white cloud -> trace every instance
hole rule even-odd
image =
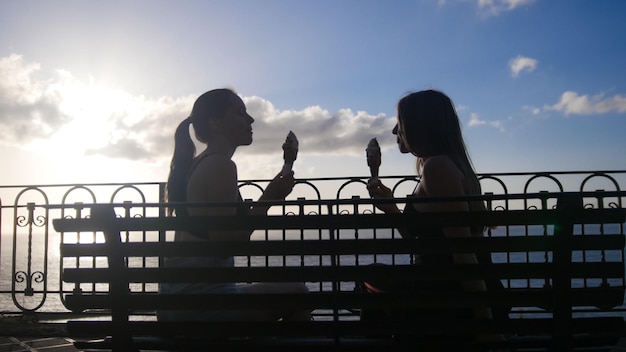
[[[495,16],[500,14],[504,12],[511,11],[523,6],[528,5],[536,0],[476,0],[479,11],[484,15],[491,16]]]
[[[503,122],[499,120],[488,121],[480,119],[479,115],[476,113],[471,113],[470,115],[469,126],[472,127],[486,125],[490,126],[497,129],[498,131],[502,132],[505,130]]]
[[[571,91],[567,91],[562,94],[559,102],[553,105],[544,107],[544,110],[558,111],[567,116],[572,115],[589,115],[602,114],[611,112],[626,113],[626,97],[620,95],[616,95],[612,97],[605,97],[602,93],[594,96],[584,95],[578,95],[578,93]]]
[[[396,121],[383,114],[371,115],[366,112],[360,111],[354,112],[350,109],[341,109],[334,113],[317,106],[312,106],[299,110],[278,110],[268,101],[259,97],[248,97],[243,99],[250,114],[256,119],[253,128],[255,132],[255,148],[246,151],[250,153],[273,153],[280,145],[290,129],[298,136],[302,152],[314,154],[335,154],[358,155],[362,154],[364,147],[372,137],[377,137],[380,143],[387,146],[395,145],[395,139],[390,132]]]
[[[52,152],[92,155],[102,155],[112,158],[149,161],[170,159],[173,148],[173,136],[178,123],[188,116],[196,96],[148,98],[109,88],[96,86],[91,82],[83,83],[66,71],[56,71],[52,79],[36,78],[35,74],[42,69],[39,64],[26,62],[19,54],[0,59],[0,140],[30,149],[48,150]],[[366,112],[347,109],[331,112],[319,106],[311,106],[301,110],[280,110],[262,97],[243,97],[249,112],[254,118],[254,144],[245,150],[245,154],[253,154],[258,157],[282,155],[281,146],[289,130],[293,130],[299,138],[302,154],[327,154],[362,155],[369,139],[376,136],[383,147],[395,146],[395,139],[391,133],[395,120],[383,114],[371,115]]]
[[[526,105],[522,107],[524,111],[525,110],[529,111],[534,115],[539,115],[541,112],[541,108],[536,107],[528,105]]]
[[[32,77],[40,70],[40,63],[26,63],[21,55],[13,54],[7,57],[0,58],[0,139],[5,143],[20,143],[29,139],[48,136],[56,132],[70,118],[60,110],[62,99],[59,84],[65,78],[60,73],[56,81],[37,80]]]
[[[509,61],[509,66],[511,73],[512,77],[518,77],[522,71],[531,72],[535,70],[538,64],[538,60],[527,57],[524,57],[520,55],[513,59]]]
[[[478,114],[474,113],[471,113],[470,117],[469,126],[478,126],[486,124],[486,121],[480,119]]]
[[[188,116],[195,97],[189,96],[180,98],[163,97],[156,99],[146,99],[142,97],[135,97],[120,109],[105,118],[111,126],[102,132],[106,137],[106,141],[85,150],[88,155],[94,155],[98,154],[107,156],[111,158],[122,158],[134,160],[154,160],[165,157],[169,158],[173,147],[173,132],[181,121]]]

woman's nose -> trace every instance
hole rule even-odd
[[[392,134],[397,135],[398,129],[398,125],[396,124],[392,131]]]

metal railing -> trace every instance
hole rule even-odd
[[[63,300],[63,294],[73,290],[98,291],[98,287],[68,287],[60,281],[60,273],[65,266],[101,266],[104,258],[81,258],[69,263],[59,259],[59,244],[63,242],[97,242],[102,240],[98,234],[75,234],[69,235],[56,233],[51,226],[52,219],[62,217],[84,218],[87,204],[110,203],[122,204],[124,217],[154,215],[154,208],[143,206],[150,203],[159,203],[163,197],[165,183],[23,185],[0,186],[0,313],[67,313]],[[547,192],[597,192],[598,196],[586,198],[586,207],[597,208],[607,207],[622,208],[623,196],[621,192],[626,184],[626,171],[579,171],[573,172],[501,173],[479,175],[484,193],[498,195],[523,194]],[[348,200],[368,197],[366,187],[367,177],[299,179],[288,200]],[[530,201],[526,198],[495,197],[487,202],[490,209],[548,209],[555,205],[549,197]],[[400,198],[410,194],[420,181],[414,176],[380,177],[394,191],[394,196]],[[292,233],[284,231],[263,231],[254,234],[255,239],[315,238],[321,239],[329,235],[321,231]],[[322,213],[328,211],[317,205],[294,204],[273,207],[271,211],[280,214]],[[242,180],[239,185],[244,199],[258,199],[269,180]],[[372,206],[338,201],[331,210],[334,214],[375,212]],[[243,258],[241,265],[287,265],[288,258],[264,258]],[[165,240],[168,234],[127,233],[127,241]],[[371,235],[350,231],[336,233],[340,237],[358,238]],[[148,258],[142,258],[136,265],[144,266],[159,265]],[[608,229],[600,228],[601,232],[624,233],[622,224],[615,228]],[[506,228],[497,230],[508,236],[513,229]],[[152,291],[156,287],[135,287],[132,289]],[[321,264],[322,258],[306,258],[301,260],[317,261]],[[376,236],[397,236],[392,230],[391,234],[372,234]]]

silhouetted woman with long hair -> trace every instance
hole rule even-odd
[[[397,123],[392,132],[396,136],[399,149],[402,153],[412,153],[416,158],[416,167],[420,180],[411,197],[422,199],[432,198],[474,196],[481,195],[481,188],[466,148],[461,131],[459,119],[450,98],[441,92],[433,90],[426,90],[409,94],[398,101],[397,108]],[[408,202],[402,211],[394,204],[377,204],[378,208],[386,213],[401,213],[409,217],[418,213],[433,212],[480,211],[486,209],[483,201],[441,201],[436,202]],[[463,237],[482,237],[484,228],[480,227],[446,227],[425,233],[421,233],[407,226],[397,228],[403,238],[444,237],[454,238]],[[434,265],[441,264],[490,262],[490,258],[486,256],[477,257],[475,253],[450,253],[424,256],[418,257],[418,263]],[[468,291],[483,291],[488,288],[484,280],[464,280],[460,282],[443,283],[444,287],[436,287],[443,284],[437,282],[415,284],[405,283],[405,289],[421,290],[430,288],[453,289]],[[476,307],[472,312],[451,310],[447,312],[425,310],[424,314],[450,314],[454,316],[472,317],[480,319],[491,319],[492,313],[490,308]],[[378,199],[393,198],[392,191],[377,179],[372,179],[367,187],[371,197]],[[402,289],[402,287],[392,287],[392,289]]]
[[[267,213],[269,207],[259,205],[252,207],[237,206],[227,207],[183,207],[179,203],[237,203],[242,201],[238,187],[237,166],[231,159],[237,147],[252,144],[252,124],[254,120],[248,113],[242,99],[230,89],[215,89],[202,94],[195,102],[190,116],[181,122],[175,133],[175,147],[166,189],[166,201],[172,203],[170,210],[175,216],[196,215],[223,215],[246,214],[263,215]],[[265,321],[282,319],[291,320],[310,320],[310,311],[266,310],[236,310],[182,311],[158,311],[158,320],[252,320]],[[233,293],[237,294],[282,292],[289,293],[309,292],[304,283],[267,283],[239,284],[227,282],[223,283],[199,283],[161,284],[160,291],[164,293],[196,293],[200,294],[221,293]],[[177,231],[175,235],[175,241],[213,241],[232,240],[249,241],[252,231],[208,231],[200,233]],[[234,258],[230,256],[205,256],[194,258],[173,257],[165,258],[165,267],[234,267]],[[268,185],[259,200],[282,200],[290,193],[295,183],[293,172],[286,175],[278,174]],[[196,156],[195,147],[190,135],[191,126],[198,141],[206,145],[206,149]]]

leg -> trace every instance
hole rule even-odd
[[[299,311],[278,310],[274,311],[270,310],[252,310],[250,311],[240,311],[239,313],[244,320],[258,320],[262,321],[283,319],[284,320],[290,320],[309,321],[311,318],[311,312],[307,310]],[[308,293],[309,291],[304,283],[256,283],[252,284],[238,286],[241,294],[268,293]]]

